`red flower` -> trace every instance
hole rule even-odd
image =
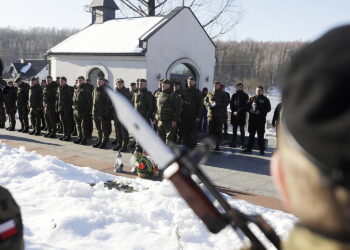
[[[138,168],[142,170],[145,168],[145,164],[143,163],[139,163]]]

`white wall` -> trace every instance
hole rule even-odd
[[[126,84],[126,87],[129,87],[129,83],[134,81],[138,78],[146,78],[147,75],[145,57],[127,56],[129,57],[113,56],[85,56],[63,55],[50,56],[51,62],[51,74],[54,78],[58,76],[64,76],[68,79],[68,84],[73,85],[77,77],[81,75],[87,78],[90,71],[96,67],[102,70],[109,82],[114,84],[117,78],[123,78]]]
[[[42,81],[40,80],[46,79],[46,78],[49,74],[48,67],[50,66],[48,65],[44,67],[35,77],[39,78],[40,83]]]
[[[147,77],[149,84],[149,89],[153,90],[157,88],[157,75],[161,73],[161,78],[169,77],[169,67],[176,61],[180,62],[185,61],[192,62],[196,67],[199,74],[199,82],[197,81],[199,88],[208,87],[211,89],[214,75],[215,57],[215,47],[193,15],[189,9],[185,8],[163,27],[158,31],[149,39],[148,43],[147,54],[146,52],[148,70]],[[205,79],[209,76],[208,83]]]

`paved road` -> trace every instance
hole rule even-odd
[[[275,140],[269,140],[269,145],[265,156],[259,156],[258,151],[254,151],[249,155],[242,154],[240,149],[228,147],[228,140],[223,142],[222,151],[212,153],[207,161],[202,164],[203,170],[216,185],[237,190],[241,190],[255,194],[278,198],[277,192],[274,188],[272,181],[269,175],[269,159],[275,147]],[[96,149],[91,146],[95,140],[91,139],[88,142],[89,146],[77,145],[71,142],[63,142],[57,139],[49,139],[42,136],[35,136],[14,131],[10,132],[4,129],[0,129],[0,140],[10,140],[35,149],[35,144],[39,148],[45,148],[49,150],[54,150],[61,154],[75,155],[106,163],[105,170],[112,172],[116,153],[111,150],[111,145],[106,149]],[[124,165],[129,165],[131,154],[125,153],[123,156]],[[45,134],[46,132],[41,133]]]

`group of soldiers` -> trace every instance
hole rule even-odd
[[[241,148],[246,152],[251,152],[254,142],[255,133],[257,132],[261,155],[264,153],[264,131],[266,119],[266,114],[271,108],[268,98],[263,95],[263,89],[260,85],[256,90],[256,95],[250,98],[243,90],[243,83],[236,85],[237,92],[231,96],[224,90],[224,85],[217,81],[214,82],[212,91],[200,91],[196,86],[196,80],[192,77],[188,77],[185,89],[178,83],[173,84],[167,79],[160,79],[158,83],[158,89],[153,93],[147,90],[147,79],[138,79],[130,85],[130,89],[126,87],[123,79],[117,79],[114,88],[132,103],[136,110],[152,125],[159,135],[167,144],[181,142],[190,149],[196,148],[199,123],[202,119],[208,120],[209,134],[217,138],[215,150],[220,150],[220,143],[223,129],[227,133],[227,108],[229,104],[232,112],[231,121],[233,127],[233,135],[230,147],[236,147],[237,128],[240,127],[241,135]],[[34,76],[30,80],[30,85],[19,78],[9,82],[1,81],[0,127],[5,128],[5,110],[9,118],[9,131],[14,131],[16,123],[15,115],[18,110],[21,128],[17,131],[34,135],[40,135],[42,130],[47,130],[45,137],[56,138],[58,132],[63,134],[59,139],[65,141],[71,141],[73,136],[77,136],[73,143],[85,145],[92,134],[94,121],[97,132],[97,141],[92,146],[97,148],[105,148],[110,138],[113,119],[116,135],[116,139],[111,143],[114,145],[113,150],[124,152],[128,151],[129,133],[120,122],[104,89],[105,86],[109,86],[108,80],[101,77],[97,78],[96,89],[89,80],[80,75],[73,86],[68,85],[66,77],[57,77],[55,82],[51,76],[47,76],[41,83]],[[248,145],[244,144],[246,113],[249,112],[249,124],[248,128],[250,135]],[[140,146],[136,141],[136,150],[143,151]],[[29,116],[32,130],[30,132]]]

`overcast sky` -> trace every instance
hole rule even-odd
[[[242,10],[242,19],[235,29],[224,37],[225,40],[240,40],[249,39],[266,41],[270,40],[275,41],[284,41],[297,40],[308,41],[313,40],[332,27],[342,24],[350,23],[350,0],[242,0],[238,0]],[[84,5],[90,4],[93,0],[0,0],[0,26],[5,27],[10,26],[18,28],[38,27],[77,28],[81,29],[87,26],[91,21],[91,14],[84,11]]]

